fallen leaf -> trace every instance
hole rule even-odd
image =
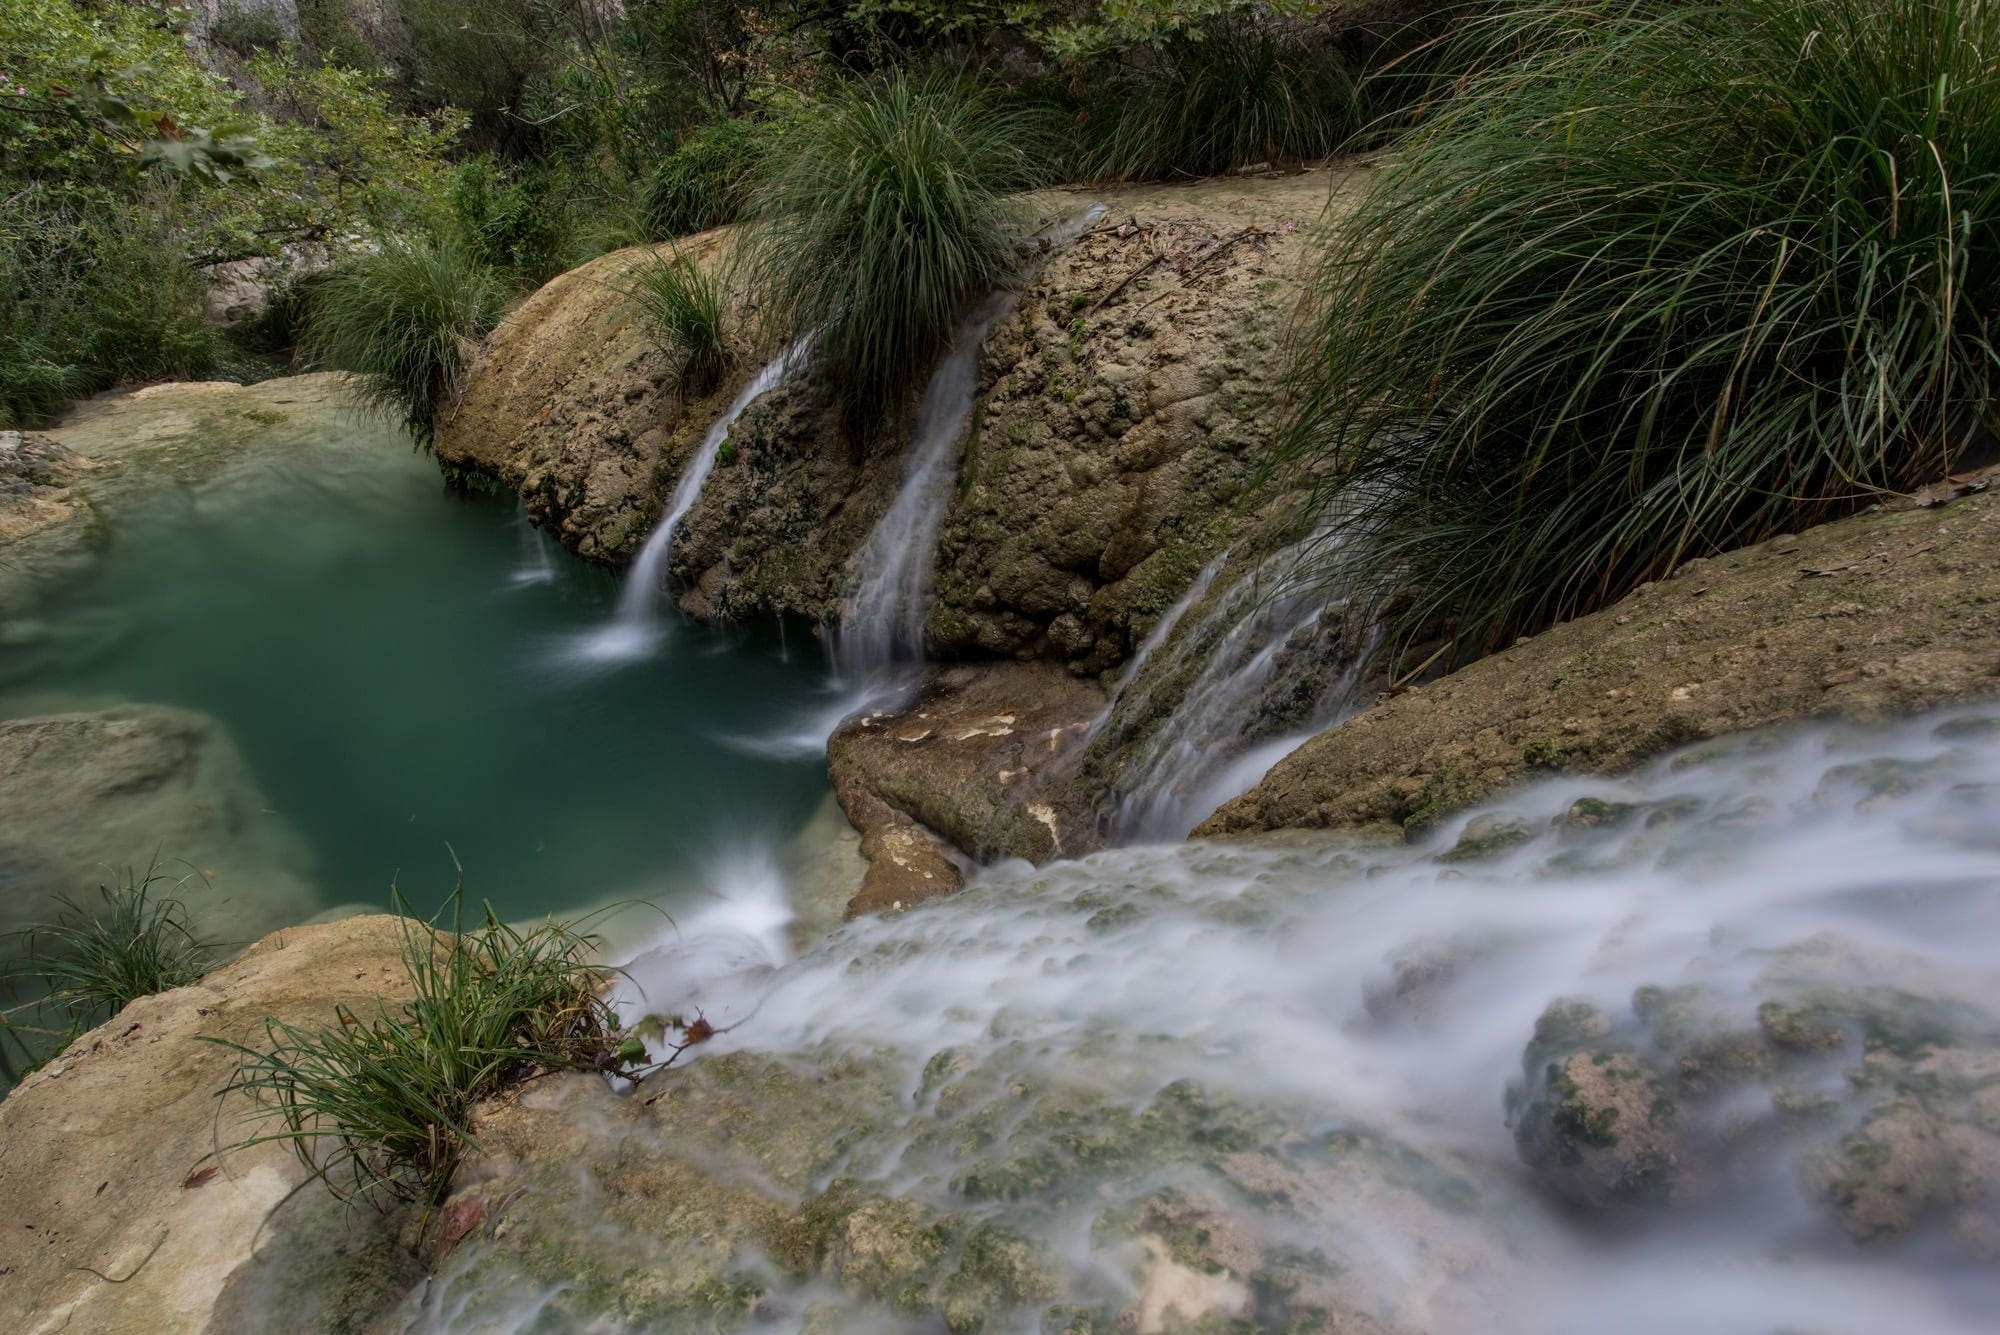
[[[190,1173],[183,1181],[181,1185],[183,1190],[197,1189],[208,1184],[217,1176],[219,1169],[214,1165],[209,1165]]]

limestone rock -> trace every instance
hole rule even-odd
[[[863,853],[872,861],[866,880],[849,907],[850,914],[913,904],[957,890],[962,881],[954,852],[982,861],[1017,856],[1038,862],[1077,851],[1081,832],[1066,829],[1053,808],[1037,800],[1037,783],[1063,763],[1104,701],[1100,692],[1050,664],[959,664],[935,671],[913,701],[895,714],[866,714],[843,725],[829,742],[830,769],[840,804],[863,835]]]
[[[202,936],[224,941],[252,940],[312,904],[310,850],[291,824],[271,810],[232,739],[217,721],[192,711],[132,704],[99,711],[0,720],[0,932],[48,920],[58,894],[85,901],[121,867],[142,874],[157,853]]]
[[[135,1001],[108,1023],[89,1033],[0,1101],[0,1208],[10,1225],[0,1232],[0,1324],[20,1332],[88,1331],[117,1335],[252,1329],[330,1329],[364,1320],[418,1276],[414,1262],[393,1244],[393,1224],[369,1211],[352,1212],[316,1187],[278,1208],[304,1175],[289,1149],[274,1143],[213,1157],[213,1150],[254,1134],[241,1106],[216,1103],[236,1059],[207,1038],[250,1044],[262,1041],[266,1016],[301,1025],[331,1022],[337,1004],[372,1014],[380,997],[399,1003],[408,994],[395,920],[379,915],[286,930],[261,941],[197,984]]]

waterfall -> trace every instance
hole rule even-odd
[[[659,606],[664,594],[673,540],[678,527],[697,502],[736,420],[755,402],[788,377],[806,359],[813,337],[810,333],[796,341],[759,371],[710,427],[678,481],[663,517],[651,532],[629,570],[610,624],[591,640],[588,647],[591,657],[614,658],[634,657],[647,651],[657,639]]]
[[[519,560],[510,577],[510,583],[516,586],[527,586],[548,583],[556,578],[557,571],[546,534],[532,523],[523,504],[517,509],[516,524],[519,540]]]
[[[2000,782],[2000,709],[1984,705],[1877,726],[1806,726],[1710,743],[1615,778],[1557,777],[1452,818],[1415,846],[1340,836],[1118,849],[1047,867],[997,866],[959,895],[903,914],[857,921],[793,958],[741,948],[742,963],[696,958],[672,932],[619,977],[624,1014],[703,1014],[720,1032],[631,1102],[571,1102],[582,1145],[508,1216],[511,1237],[475,1229],[397,1330],[609,1329],[656,1293],[734,1293],[738,1278],[764,1296],[654,1326],[916,1332],[943,1328],[933,1309],[959,1286],[957,1238],[1003,1238],[1025,1282],[978,1309],[992,1331],[1068,1330],[1077,1310],[1103,1313],[1090,1330],[1133,1329],[1161,1277],[1211,1301],[1156,1329],[1374,1329],[1472,1335],[1815,1331],[1963,1335],[1991,1329],[2000,1276],[1983,1256],[1993,1204],[1981,1148],[2000,1018],[2000,852],[1990,813]],[[696,1288],[681,1277],[692,1247],[718,1248],[708,1221],[621,1203],[653,1182],[690,1180],[751,1198],[778,1218],[839,1177],[825,1199],[856,1213],[825,1261],[766,1263],[747,1224]],[[1535,1128],[1555,1125],[1540,1046],[1567,1042],[1658,1074],[1663,1094],[1570,1160],[1536,1153]],[[1676,1152],[1661,1170],[1690,1195],[1586,1215],[1559,1193],[1617,1154],[1643,1155],[1650,1136]],[[1910,1199],[1911,1237],[1857,1246],[1846,1213],[1942,1175],[1965,1199]],[[1198,1286],[1136,1245],[1149,1235],[1180,1248],[1183,1267],[1229,1269],[1240,1284]],[[1787,1038],[1769,1008],[1823,1019],[1817,1049]],[[1832,1154],[1844,1174],[1802,1171]]]
[[[983,300],[957,328],[950,352],[930,378],[920,405],[914,438],[906,456],[904,479],[896,499],[876,525],[855,559],[861,577],[846,605],[835,659],[843,674],[856,684],[872,683],[879,691],[901,665],[921,663],[938,537],[947,510],[961,443],[976,401],[979,348],[989,330],[1011,308],[1012,294],[998,293]]]
[[[1226,557],[1211,563],[1142,645],[1093,730],[1116,803],[1111,815],[1111,836],[1119,842],[1180,839],[1224,802],[1253,786],[1280,758],[1351,709],[1368,662],[1367,645],[1356,641],[1344,597],[1296,578],[1300,562],[1317,537],[1257,561],[1218,589]]]

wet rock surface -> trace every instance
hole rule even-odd
[[[1101,201],[1110,212],[1080,239],[1031,256],[1025,289],[983,346],[977,413],[942,537],[931,639],[945,651],[1052,659],[1089,674],[1117,665],[1223,541],[1268,425],[1277,341],[1311,224],[1346,175],[1321,172],[1158,187],[1036,195],[1031,205],[1051,227]],[[490,475],[523,494],[532,515],[581,555],[616,565],[631,560],[708,425],[774,349],[755,347],[756,312],[733,290],[739,365],[715,393],[690,401],[617,290],[636,252],[619,252],[554,280],[497,329],[438,433],[439,458]],[[822,387],[804,376],[773,391],[739,419],[701,498],[677,535],[671,571],[681,607],[701,619],[741,619],[790,613],[835,623],[854,581],[848,565],[898,491],[916,403],[905,404],[867,441],[844,435]],[[726,276],[734,234],[725,230],[682,243],[685,251]]]
[[[1053,807],[1038,798],[1041,783],[1067,759],[1104,703],[1101,693],[1051,664],[963,664],[933,671],[910,704],[890,713],[865,713],[840,726],[828,744],[830,772],[843,809],[863,835],[863,853],[872,861],[866,880],[848,908],[851,914],[913,905],[954,891],[964,882],[959,856],[985,862],[1012,856],[1039,862],[1080,851],[1085,832],[1064,826]]]
[[[1355,826],[1381,821],[1419,830],[1449,812],[1550,771],[1610,773],[1683,743],[1794,719],[1830,715],[1871,718],[2000,693],[2000,603],[1990,589],[2000,572],[2000,498],[1984,493],[1935,507],[1859,516],[1681,567],[1670,579],[1644,587],[1609,609],[1552,629],[1442,678],[1378,703],[1304,744],[1252,790],[1215,813],[1196,833],[1218,835],[1287,827]]]

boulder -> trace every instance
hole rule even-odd
[[[263,939],[195,985],[140,999],[74,1043],[0,1101],[0,1208],[9,1224],[0,1234],[0,1312],[8,1329],[40,1335],[85,1330],[113,1335],[266,1329],[353,1329],[421,1274],[395,1240],[396,1220],[344,1206],[317,1185],[292,1195],[306,1177],[289,1149],[276,1143],[216,1153],[259,1131],[240,1102],[217,1103],[236,1061],[216,1040],[252,1045],[263,1041],[266,1016],[305,1026],[332,1022],[336,1005],[372,1015],[380,998],[395,1003],[408,998],[396,919],[376,915],[286,930]]]

